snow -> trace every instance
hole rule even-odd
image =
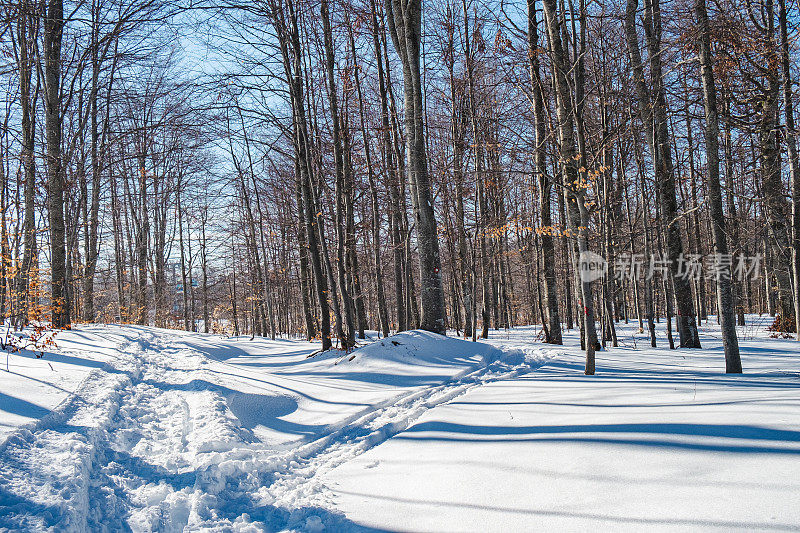
[[[711,326],[703,332],[704,351],[653,349],[637,338],[639,350],[624,347],[598,353],[599,376],[582,376],[583,361],[576,349],[565,351],[538,371],[477,387],[451,402],[426,412],[408,430],[324,476],[336,508],[360,523],[374,528],[406,531],[639,530],[643,529],[795,530],[800,528],[800,509],[796,506],[800,491],[800,354],[795,341],[759,338],[741,341],[745,376],[725,376],[720,337]],[[573,335],[566,343],[577,343]]]
[[[598,376],[585,376],[575,333],[566,334],[564,348],[540,344],[532,326],[493,332],[488,342],[473,343],[417,330],[371,341],[351,352],[315,353],[319,344],[295,340],[231,338],[134,326],[82,326],[56,337],[58,348],[37,359],[29,352],[9,356],[10,372],[0,372],[0,530],[267,531],[498,531],[544,529],[798,529],[800,521],[796,500],[800,493],[800,352],[794,340],[768,338],[765,318],[751,317],[740,333],[745,375],[726,377],[718,328],[711,320],[701,331],[703,350],[654,349],[632,326],[620,326],[621,347],[598,353]]]
[[[120,351],[128,340],[124,333],[114,332],[102,325],[68,332],[55,336],[59,350],[46,352],[45,357],[37,358],[35,353],[27,350],[17,354],[0,354],[0,369],[6,371],[6,357],[8,361],[8,372],[4,372],[0,378],[0,409],[2,416],[0,423],[0,443],[19,426],[32,423],[47,415],[60,404],[69,398],[83,380],[90,374],[106,367],[108,361]]]

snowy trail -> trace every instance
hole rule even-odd
[[[72,531],[131,529],[135,531],[180,531],[186,528],[211,530],[360,529],[340,513],[333,511],[319,476],[374,447],[413,424],[425,412],[482,385],[526,373],[542,363],[540,354],[508,350],[505,359],[459,372],[443,383],[406,388],[328,425],[314,437],[296,446],[278,446],[264,442],[231,411],[235,403],[258,398],[257,408],[270,398],[280,404],[279,388],[257,396],[246,392],[249,376],[234,377],[211,369],[227,365],[180,341],[140,327],[136,338],[120,345],[116,356],[103,368],[92,371],[69,401],[39,422],[16,432],[0,450],[0,528]]]

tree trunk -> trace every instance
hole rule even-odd
[[[188,304],[187,269],[184,244],[183,211],[182,206],[182,191],[180,183],[180,176],[178,180],[177,197],[177,211],[179,231],[180,262],[181,274],[182,300],[182,311],[185,331],[190,331],[190,324]]]
[[[552,184],[546,169],[546,121],[544,101],[544,88],[540,74],[538,24],[536,13],[535,0],[528,0],[528,50],[533,97],[535,126],[535,165],[538,181],[538,194],[541,229],[540,237],[543,272],[543,289],[546,305],[546,317],[542,316],[542,321],[547,321],[546,334],[546,342],[553,344],[563,344],[562,338],[555,271],[555,248],[553,240],[553,225],[551,211],[551,192]]]
[[[332,130],[336,189],[335,194],[335,218],[337,242],[337,272],[346,329],[343,347],[347,349],[355,344],[355,329],[353,315],[353,304],[346,280],[347,259],[346,254],[346,213],[347,205],[345,175],[341,134],[341,126],[338,108],[338,98],[334,73],[334,56],[331,25],[327,0],[322,0],[320,4],[320,11],[323,27],[328,96]]]
[[[792,82],[789,50],[790,46],[787,25],[787,13],[785,0],[779,0],[779,16],[783,94],[785,121],[785,136],[787,144],[791,182],[791,249],[794,296],[795,325],[796,339],[800,340],[800,155],[798,155],[797,138],[797,132],[793,113]]]
[[[711,53],[709,21],[707,13],[705,0],[697,0],[695,8],[700,35],[699,46],[700,67],[703,90],[706,123],[705,134],[707,158],[706,184],[709,198],[713,239],[716,253],[722,255],[728,255],[726,227],[723,209],[719,172],[719,123],[717,109],[716,91]],[[717,280],[717,296],[723,340],[727,373],[742,373],[731,290],[731,272],[720,274]]]
[[[297,233],[298,231],[298,248],[299,258],[300,284],[303,312],[306,334],[306,339],[309,341],[315,337],[317,332],[316,324],[311,309],[310,285],[311,281],[309,269],[309,255],[306,228],[305,215],[302,198],[301,187],[299,182],[300,170],[299,164],[295,160],[295,200],[298,216]]]
[[[66,253],[64,209],[64,173],[61,149],[63,118],[61,112],[61,45],[64,26],[63,5],[61,0],[48,0],[44,22],[45,123],[47,151],[47,162],[48,216],[50,227],[51,269],[51,319],[53,327],[60,328],[69,326],[70,320],[69,303],[67,299]]]
[[[376,293],[378,308],[379,326],[385,338],[389,335],[389,322],[383,283],[383,275],[381,257],[381,237],[380,233],[381,221],[379,201],[370,146],[370,142],[367,130],[364,101],[362,92],[361,81],[358,67],[354,73],[358,99],[360,121],[366,161],[371,203],[373,248],[373,256],[375,273]],[[352,27],[350,25],[350,44],[353,61],[357,65],[356,50]]]
[[[425,149],[423,99],[420,72],[421,16],[421,0],[386,0],[386,4],[390,33],[396,49],[402,61],[404,79],[407,175],[412,184],[412,200],[416,194],[415,209],[420,275],[422,313],[420,325],[422,329],[441,334],[446,334],[445,306],[441,275],[437,228],[433,207],[433,200],[428,173]]]
[[[27,324],[29,319],[28,314],[31,296],[30,291],[31,277],[37,251],[35,210],[36,174],[34,154],[35,132],[35,124],[34,115],[36,107],[32,101],[31,78],[34,60],[29,56],[33,36],[28,34],[28,25],[34,19],[29,12],[31,8],[27,0],[23,0],[20,4],[18,27],[20,103],[21,111],[21,158],[23,167],[24,184],[23,257],[19,275],[17,291],[19,295],[18,311],[19,317],[15,323],[18,328]],[[34,90],[38,92],[38,87]]]
[[[645,0],[645,26],[651,71],[652,93],[645,83],[644,73],[635,22],[638,0],[628,0],[625,18],[625,28],[627,43],[633,69],[641,119],[646,130],[653,133],[647,137],[655,168],[661,214],[666,225],[666,246],[672,280],[676,298],[681,347],[700,348],[700,343],[697,331],[691,287],[688,280],[679,273],[679,258],[684,254],[678,221],[674,170],[672,160],[666,113],[666,98],[661,66],[660,34],[661,30],[659,0]]]
[[[579,276],[580,266],[584,254],[589,251],[587,234],[589,223],[589,215],[584,194],[584,190],[579,182],[577,163],[578,155],[575,150],[574,129],[575,124],[574,115],[576,109],[571,103],[570,89],[566,74],[570,69],[563,47],[560,33],[561,25],[555,0],[543,0],[551,56],[554,66],[553,73],[556,90],[556,105],[559,139],[561,144],[560,153],[564,183],[568,192],[567,207],[571,229],[577,240],[577,253],[575,258],[576,272],[576,280]],[[586,359],[585,366],[585,374],[593,375],[595,371],[596,334],[592,282],[588,279],[580,279],[579,285],[581,289],[581,305],[583,313],[582,322],[586,337],[585,348]]]
[[[318,217],[313,194],[308,153],[308,136],[302,81],[302,51],[297,24],[297,17],[292,3],[288,2],[289,11],[288,18],[290,24],[287,28],[283,12],[279,12],[276,17],[276,25],[278,26],[283,63],[292,105],[293,117],[293,143],[299,175],[295,177],[299,184],[303,204],[297,209],[303,209],[308,249],[320,310],[320,330],[323,351],[331,349],[330,320],[330,309],[328,301],[328,286],[322,260],[317,231]]]
[[[788,213],[783,181],[781,175],[778,119],[780,83],[777,70],[765,69],[765,90],[761,96],[761,116],[759,132],[761,148],[761,172],[762,192],[765,202],[765,208],[768,225],[768,237],[775,281],[774,293],[777,298],[780,330],[795,322],[790,272],[791,268],[791,246],[787,224]],[[766,5],[764,42],[768,65],[779,65],[779,59],[774,43],[774,14],[772,1],[767,1]]]

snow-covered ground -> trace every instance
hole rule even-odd
[[[298,341],[222,337],[130,326],[84,326],[57,336],[58,348],[39,360],[29,352],[9,356],[10,372],[0,371],[0,530],[267,531],[444,531],[707,529],[800,530],[800,347],[795,340],[768,338],[766,318],[750,317],[748,326],[740,330],[745,375],[726,377],[718,330],[712,319],[701,331],[703,350],[667,350],[663,337],[657,350],[632,325],[619,327],[621,347],[598,353],[598,376],[584,376],[576,335],[566,335],[564,348],[538,344],[534,327],[494,332],[487,343],[474,343],[412,331],[375,341],[351,353],[312,355],[319,345]]]

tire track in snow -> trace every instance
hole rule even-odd
[[[139,442],[156,447],[188,448],[188,434],[193,428],[188,406],[178,394],[167,394],[146,382],[176,370],[163,365],[164,357],[154,345],[157,335],[140,329],[138,338],[117,345],[118,356],[99,369],[92,371],[65,403],[36,423],[19,429],[7,439],[0,449],[0,530],[54,530],[72,532],[126,530],[179,530],[183,527],[160,517],[148,524],[134,514],[141,508],[149,508],[159,492],[146,490],[153,478],[171,481],[193,478],[172,473],[193,465],[190,457],[161,469],[141,459],[149,452],[156,456],[170,455],[163,449],[139,450],[139,457],[131,453]],[[177,369],[183,376],[191,367]],[[173,422],[177,419],[182,422],[176,426]]]
[[[246,449],[250,434],[238,427],[238,422],[228,410],[225,398],[210,383],[196,379],[204,374],[204,355],[186,349],[179,349],[171,344],[161,344],[156,336],[150,336],[140,356],[143,366],[141,374],[122,402],[103,451],[102,458],[94,472],[95,499],[100,503],[95,514],[88,519],[88,529],[131,529],[135,531],[182,531],[187,525],[192,529],[209,518],[215,518],[214,510],[221,506],[218,496],[225,491],[229,475],[238,471],[232,463],[237,457],[246,457],[253,451]]]

